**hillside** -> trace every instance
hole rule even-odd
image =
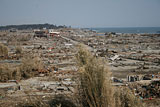
[[[64,28],[67,26],[60,26],[62,25],[59,26],[51,24],[45,23],[47,24],[30,24],[16,25],[10,25],[4,26],[0,26],[0,30],[4,30],[13,29],[23,30],[26,29],[40,29],[44,28],[51,29]]]

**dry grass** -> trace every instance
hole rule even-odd
[[[142,101],[135,96],[128,88],[118,88],[115,92],[114,96],[115,98],[115,106],[118,107],[144,107],[144,104],[142,104]]]
[[[41,96],[32,96],[31,92],[29,95],[29,92],[25,92],[25,93],[27,96],[28,97],[24,99],[26,100],[19,102],[21,103],[18,103],[16,107],[50,107],[48,103],[44,101],[43,97]],[[35,95],[34,93],[33,95]]]
[[[11,64],[1,64],[0,67],[0,80],[1,82],[5,82],[9,80],[18,80],[25,79],[36,76],[38,74],[38,70],[43,68],[43,64],[41,60],[42,59],[40,59],[37,57],[33,57],[30,55],[26,56],[22,59],[22,64],[18,66],[11,66]]]
[[[81,89],[82,89],[80,93],[82,97],[82,105],[86,107],[113,107],[114,105],[114,90],[111,84],[110,79],[110,73],[106,66],[107,64],[106,62],[91,55],[90,51],[89,53],[82,45],[78,48],[80,49],[76,57],[77,57],[78,61],[78,64],[80,68],[79,71],[81,72],[80,75],[80,81]]]
[[[22,53],[22,49],[19,45],[18,47],[17,45],[15,53],[17,54],[21,54]]]
[[[43,64],[40,58],[36,57],[33,57],[32,55],[28,55],[26,56],[22,59],[22,63],[20,67],[20,71],[23,78],[28,78],[33,77],[38,74],[38,70],[43,68]]]
[[[29,35],[19,35],[17,39],[17,41],[21,42],[24,41],[29,41],[30,40],[32,35],[28,34]]]
[[[82,103],[82,106],[85,107],[143,107],[143,106],[140,100],[135,97],[133,93],[131,93],[131,91],[127,89],[124,90],[113,87],[111,84],[110,78],[111,74],[109,70],[108,69],[106,61],[103,60],[99,58],[94,57],[90,52],[86,50],[84,46],[80,45],[79,47],[79,51],[76,57],[77,57],[79,67],[80,75],[80,87],[79,91],[80,95],[80,103]]]
[[[16,35],[12,34],[14,35],[7,37],[8,40],[6,40],[10,43],[21,42],[25,42],[30,40],[32,36],[33,35],[27,34],[29,35]]]
[[[0,56],[4,56],[4,57],[8,56],[8,47],[2,44],[0,44]]]
[[[44,99],[42,96],[30,96],[28,93],[28,97],[24,100],[26,101],[20,102],[19,105],[18,103],[16,107],[76,107],[76,106],[72,101],[70,97],[63,95],[60,94],[55,96],[54,98],[50,96],[50,97]]]
[[[21,75],[20,72],[19,67],[11,68],[13,67],[8,64],[1,64],[0,67],[0,81],[2,82],[6,82],[6,81],[14,79],[15,80],[20,80],[21,79]]]

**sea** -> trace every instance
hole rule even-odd
[[[89,28],[89,30],[96,31],[98,33],[104,33],[109,32],[122,33],[137,34],[147,34],[145,33],[150,34],[160,34],[160,27],[120,27],[112,28],[106,27],[108,28]]]

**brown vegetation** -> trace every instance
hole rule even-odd
[[[1,64],[0,67],[0,81],[2,82],[6,82],[6,81],[14,79],[14,80],[18,80],[25,79],[36,76],[38,74],[38,70],[42,68],[43,67],[43,63],[42,62],[39,58],[30,56],[27,56],[22,59],[22,64],[18,66],[12,66],[8,64]]]
[[[27,56],[22,59],[22,63],[20,67],[20,71],[23,78],[29,78],[34,76],[37,75],[38,72],[35,71],[39,71],[38,70],[43,68],[43,64],[41,60],[37,57],[29,56],[30,55]]]
[[[72,101],[70,97],[63,95],[59,94],[61,95],[56,95],[54,98],[50,96],[51,97],[49,97],[46,99],[50,101],[44,101],[44,100],[43,98],[39,96],[35,96],[33,97],[29,95],[28,96],[26,100],[25,98],[25,101],[18,103],[16,107],[76,107],[76,106]]]
[[[43,101],[43,98],[39,96],[34,97],[36,96],[33,97],[28,94],[28,97],[22,102],[18,103],[16,107],[50,107],[48,103],[47,105],[47,102]]]
[[[7,42],[10,43],[21,42],[25,42],[30,40],[32,35],[28,35],[30,34],[26,35],[13,35],[7,38]]]
[[[114,102],[113,104],[112,102],[114,101],[113,96],[113,89],[110,82],[109,77],[110,76],[109,71],[105,66],[106,66],[106,63],[102,60],[92,56],[90,52],[86,51],[84,48],[80,47],[80,50],[78,54],[77,55],[78,62],[80,66],[80,73],[81,71],[80,79],[81,83],[80,83],[82,91],[82,99],[84,99],[83,104],[83,106],[94,107],[113,107]]]
[[[19,45],[18,47],[17,45],[15,53],[17,54],[21,54],[22,53],[22,49]]]
[[[143,105],[141,101],[140,102],[140,98],[139,100],[136,96],[135,98],[135,95],[131,92],[132,91],[127,88],[119,88],[117,89],[116,90],[114,95],[115,99],[115,107],[143,107]]]
[[[1,64],[0,67],[0,81],[2,82],[6,82],[6,81],[14,79],[15,80],[20,80],[21,76],[20,72],[18,67],[13,68],[8,64]]]
[[[7,46],[6,46],[2,44],[0,44],[0,56],[4,56],[4,57],[8,56],[8,50]]]
[[[21,42],[22,41],[29,41],[32,35],[28,34],[29,35],[20,35],[17,39],[17,41]]]

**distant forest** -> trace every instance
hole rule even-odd
[[[31,24],[17,25],[10,25],[4,26],[0,26],[0,30],[4,30],[15,29],[21,30],[30,29],[44,29],[42,28],[51,29],[55,29],[62,28],[66,28],[65,24],[64,26],[59,26],[51,24],[47,24],[49,23],[45,24]]]

